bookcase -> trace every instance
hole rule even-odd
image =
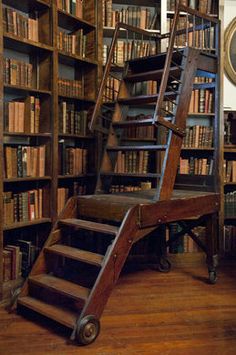
[[[224,250],[226,255],[229,256],[229,255],[234,256],[236,255],[236,194],[236,111],[224,111],[224,128],[225,126],[224,135],[224,163],[223,167],[224,183]]]
[[[22,282],[22,278],[27,275],[55,220],[66,203],[67,198],[75,194],[84,194],[93,192],[96,173],[96,140],[87,129],[91,111],[96,97],[99,64],[97,59],[99,30],[98,22],[101,11],[99,1],[91,0],[82,1],[78,0],[67,1],[53,0],[24,0],[20,2],[13,0],[2,0],[0,4],[0,44],[1,62],[0,71],[1,79],[0,90],[1,102],[0,106],[1,122],[1,183],[0,258],[0,272],[1,298],[8,298],[13,290]]]

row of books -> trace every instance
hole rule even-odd
[[[202,251],[201,250],[198,246],[188,234],[185,234],[172,243],[171,244],[168,251],[175,254],[182,253],[186,253],[184,252],[190,253]],[[176,233],[181,232],[181,227],[177,224],[179,223],[171,223],[169,226],[169,232],[167,229],[167,239],[169,239],[175,235]],[[204,242],[206,233],[206,228],[202,226],[198,226],[194,228],[193,229],[194,234],[198,237],[198,239]]]
[[[124,138],[138,138],[153,139],[154,137],[154,126],[150,125],[148,126],[141,126],[139,127],[135,126],[127,127],[124,131]],[[132,121],[147,120],[152,118],[154,116],[150,115],[138,114],[140,115],[132,116],[127,116],[126,120],[128,121]]]
[[[64,11],[70,14],[79,18],[83,18],[83,0],[57,0],[57,6],[59,9]]]
[[[4,225],[10,225],[17,222],[26,222],[31,221],[42,218],[43,214],[43,189],[35,189],[29,191],[18,193],[8,192],[4,192],[3,196],[4,212]]]
[[[224,181],[225,183],[232,182],[236,182],[236,161],[234,160],[224,160],[223,168],[224,176]]]
[[[226,218],[230,217],[234,217],[235,219],[236,213],[236,191],[232,191],[234,192],[229,192],[224,195],[224,208],[225,216]]]
[[[6,245],[3,250],[3,281],[6,282],[11,280],[15,280],[21,276],[26,277],[28,274],[39,252],[39,248],[34,245],[31,241],[20,239],[16,240],[16,245]]]
[[[138,185],[118,185],[120,184],[115,185],[111,185],[110,190],[109,192],[112,193],[127,192],[131,192],[144,190],[148,190],[152,188],[152,186],[151,182],[145,181],[146,182],[142,182]]]
[[[85,57],[86,53],[86,37],[83,33],[83,29],[81,29],[76,32],[76,34],[69,34],[65,32],[61,31],[60,30],[57,37],[58,49],[64,52],[72,54],[76,54],[82,57]]]
[[[236,226],[232,225],[225,225],[224,228],[224,251],[231,254],[231,253],[235,255],[236,253]]]
[[[3,27],[4,31],[8,32],[8,33],[34,41],[38,42],[39,38],[38,29],[38,20],[26,16],[12,8],[8,7],[3,7]]]
[[[40,109],[40,99],[36,97],[32,96],[28,96],[27,98],[20,101],[18,99],[13,101],[5,102],[4,107],[4,128],[6,132],[16,132],[35,133],[39,133]]]
[[[157,94],[158,87],[157,86],[157,82],[155,81],[145,81],[147,82],[142,81],[144,82],[139,82],[134,84],[133,90],[133,94],[134,96],[145,95],[153,95]]]
[[[180,4],[191,8],[197,10],[202,13],[214,13],[216,12],[212,12],[214,5],[214,0],[180,0],[179,2]],[[170,11],[175,11],[176,7],[176,0],[167,0],[167,9]]]
[[[32,64],[17,60],[8,58],[4,58],[4,65],[3,72],[4,80],[4,84],[16,85],[19,86],[28,87],[32,87],[32,72],[33,68]]]
[[[214,82],[214,79],[209,77],[199,76],[195,76],[194,81],[195,84],[206,83],[210,83]]]
[[[4,147],[5,169],[5,178],[29,177],[41,177],[45,176],[45,161],[46,147],[45,145],[37,146],[22,146],[20,145],[16,147],[8,146]]]
[[[59,114],[60,130],[61,133],[83,135],[84,137],[87,133],[87,121],[88,111],[84,110],[80,111],[76,109],[76,105],[73,103],[69,103],[65,101],[61,101],[60,104]]]
[[[213,145],[213,127],[211,126],[204,126],[197,125],[193,126],[190,126],[186,127],[185,134],[186,134],[183,141],[183,147],[186,148],[205,148],[212,147]]]
[[[62,96],[79,96],[83,95],[82,86],[82,84],[80,80],[74,80],[58,78],[58,94]]]
[[[213,93],[211,90],[207,89],[196,89],[192,91],[192,92],[189,109],[190,114],[191,113],[212,113],[214,112],[213,101]]]
[[[59,163],[59,172],[63,175],[75,175],[86,174],[87,170],[87,149],[78,148],[63,146],[65,145],[61,144],[59,145],[61,152],[61,160]]]
[[[136,152],[138,151],[129,152],[125,152],[119,151],[117,155],[117,160],[115,168],[115,173],[129,173],[140,174],[144,174],[148,172],[148,165],[149,153],[148,151],[144,151]]]
[[[103,26],[111,27],[115,27],[116,23],[120,22],[144,29],[154,29],[156,24],[157,16],[156,12],[152,13],[150,8],[148,8],[137,6],[127,6],[129,7],[113,10],[112,7],[112,0],[104,0],[103,3]]]
[[[209,27],[209,22],[207,23],[208,27],[204,23],[204,28],[199,26],[203,26],[201,22],[198,23],[196,18],[188,16],[181,16],[179,20],[177,27],[177,31],[181,32],[176,35],[175,42],[175,46],[181,47],[188,46],[208,50],[215,49],[214,30],[215,32],[214,27]],[[170,32],[173,24],[173,19],[167,17],[167,31]]]
[[[130,41],[118,40],[114,52],[113,59],[113,63],[121,66],[123,65],[125,61],[136,58],[140,57],[144,57],[150,55],[156,54],[156,49],[157,49],[155,44],[147,41],[143,41],[135,40]],[[110,46],[106,44],[103,44],[103,64],[105,65],[107,61]]]
[[[209,158],[199,158],[191,157],[187,159],[181,158],[180,156],[179,173],[179,174],[198,175],[212,175],[213,173],[213,159]]]
[[[70,195],[70,189],[68,188],[61,187],[57,189],[57,212],[59,215],[62,210],[63,210]],[[86,185],[81,185],[80,183],[76,182],[74,182],[73,185],[73,191],[72,196],[81,195],[85,195],[86,193]]]

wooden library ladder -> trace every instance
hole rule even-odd
[[[202,28],[213,25],[217,25],[217,21],[185,7],[179,7],[175,14],[171,35],[155,36],[157,41],[168,39],[168,52],[128,60],[121,78],[100,170],[94,195],[73,197],[68,200],[19,295],[17,303],[19,309],[28,308],[56,321],[72,329],[72,338],[85,345],[95,341],[100,329],[99,320],[110,295],[114,287],[131,248],[136,242],[155,230],[159,225],[195,216],[206,216],[207,236],[206,245],[196,239],[192,231],[190,235],[206,253],[210,283],[216,282],[217,248],[215,239],[216,229],[216,220],[219,207],[219,195],[215,193],[203,193],[197,192],[193,194],[173,193],[174,182],[177,170],[194,79],[198,71],[217,73],[217,57],[209,50],[188,47],[175,49],[176,36],[184,33],[177,29],[180,10],[188,12],[193,16],[203,17]],[[156,157],[155,170],[152,174],[156,181],[155,188],[147,191],[132,193],[109,194],[112,178],[115,174],[115,168],[119,152],[134,152],[149,151]],[[148,32],[123,24],[118,24],[115,33],[91,123],[91,130],[98,128],[98,117],[105,114],[101,110],[106,81],[111,72],[118,31],[122,28],[135,31],[140,35],[151,36]],[[154,126],[157,133],[156,138],[152,143],[145,144],[136,142],[122,144],[122,138],[126,130],[148,125]],[[127,120],[129,108],[148,106],[155,103],[154,115],[151,119]],[[158,92],[151,95],[146,94],[137,96],[133,95],[135,84],[150,80],[157,82]],[[188,228],[184,225],[183,234],[193,228]],[[193,33],[196,29],[193,25],[188,31]]]

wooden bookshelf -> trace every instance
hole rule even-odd
[[[0,29],[0,54],[2,63],[4,58],[9,58],[10,68],[14,60],[33,64],[30,85],[25,85],[5,75],[6,81],[0,80],[0,115],[5,118],[0,121],[0,131],[1,143],[0,147],[1,163],[5,167],[4,151],[6,146],[14,147],[25,146],[38,147],[42,145],[46,145],[45,162],[45,174],[41,176],[13,176],[7,178],[2,168],[0,174],[1,197],[5,193],[12,194],[10,199],[16,198],[21,199],[26,191],[35,191],[35,197],[42,194],[43,197],[37,208],[43,208],[43,213],[41,217],[30,220],[21,220],[21,212],[18,212],[18,220],[5,224],[2,212],[0,218],[0,301],[3,289],[14,289],[19,280],[11,280],[4,283],[3,266],[3,247],[8,244],[15,244],[18,238],[30,241],[37,247],[41,248],[47,237],[52,225],[57,218],[58,202],[58,188],[66,189],[68,198],[75,193],[92,193],[96,174],[96,158],[94,153],[95,139],[86,128],[86,133],[61,132],[60,127],[60,113],[59,106],[61,101],[76,105],[77,111],[90,111],[95,102],[100,67],[98,43],[101,32],[99,25],[99,19],[101,15],[101,3],[96,0],[86,0],[83,4],[83,16],[79,17],[58,8],[56,0],[24,0],[20,2],[15,0],[1,0],[0,5],[0,23],[5,25]],[[58,169],[58,164],[61,159],[58,147],[62,139],[70,147],[88,149],[89,158],[86,167],[86,173],[82,174],[61,175]],[[60,30],[69,35],[82,36],[84,51],[83,55],[58,49],[58,36]],[[64,75],[64,79],[77,80],[81,81],[81,91],[79,95],[72,94],[59,95],[58,80]],[[23,28],[15,28],[13,23],[9,22],[13,12],[34,27],[25,32]],[[21,124],[24,128],[19,128],[16,118],[19,109],[24,120]],[[5,210],[2,197],[0,203],[1,211]],[[0,77],[4,78],[2,65],[0,71]],[[36,98],[39,106],[32,108]],[[32,40],[32,36],[36,36],[37,40]],[[5,297],[9,298],[9,291]]]

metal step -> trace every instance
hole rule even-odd
[[[29,278],[29,282],[30,284],[34,284],[43,288],[45,288],[51,291],[56,292],[62,295],[73,299],[77,301],[81,301],[85,302],[87,299],[89,295],[90,289],[81,286],[72,282],[47,274],[38,274],[40,275],[30,276]]]
[[[118,227],[106,224],[98,223],[90,221],[78,219],[64,219],[59,221],[60,225],[64,225],[72,227],[84,229],[92,231],[99,232],[107,234],[116,235],[119,229]]]
[[[36,312],[56,321],[68,327],[73,329],[78,316],[78,312],[72,312],[71,310],[61,306],[58,306],[46,303],[42,301],[35,298],[28,296],[24,296],[26,297],[22,297],[18,298],[18,304],[22,306],[26,307]]]
[[[104,256],[102,255],[83,250],[71,247],[66,245],[60,244],[54,244],[53,246],[44,248],[44,251],[47,253],[59,255],[63,257],[69,258],[78,261],[97,266],[101,267]]]

